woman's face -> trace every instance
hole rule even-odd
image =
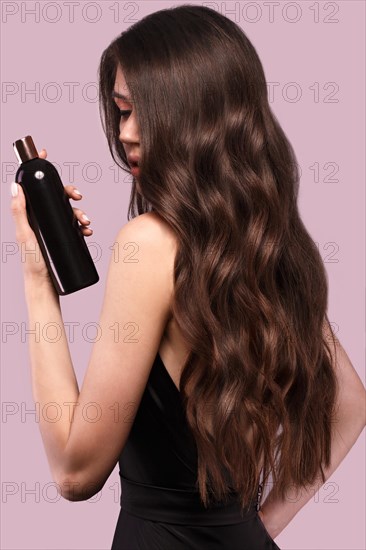
[[[139,169],[136,165],[140,158],[139,139],[139,132],[136,118],[136,114],[133,108],[133,98],[131,98],[121,67],[118,64],[112,96],[116,104],[121,111],[121,116],[119,128],[119,139],[123,146],[130,166],[132,175],[137,178],[139,174]]]

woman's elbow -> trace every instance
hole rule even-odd
[[[95,487],[89,485],[84,485],[79,481],[69,478],[57,482],[57,489],[59,494],[65,499],[72,502],[76,502],[88,500],[96,494]]]

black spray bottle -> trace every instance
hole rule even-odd
[[[25,196],[28,221],[35,234],[52,280],[58,294],[63,295],[69,294],[94,284],[99,281],[99,276],[79,226],[63,184],[54,165],[48,161],[39,157],[31,136],[27,136],[12,143],[15,153],[20,164],[15,177],[15,181],[22,186]]]

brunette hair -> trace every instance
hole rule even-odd
[[[330,463],[332,427],[338,389],[329,343],[335,339],[327,314],[327,276],[319,251],[300,218],[298,207],[299,172],[294,151],[269,105],[264,71],[257,52],[241,28],[229,19],[209,7],[187,4],[151,13],[116,37],[102,54],[99,69],[100,110],[103,127],[113,159],[124,171],[129,171],[125,151],[119,140],[120,113],[112,97],[117,65],[121,66],[132,96],[140,133],[140,162],[139,193],[134,178],[127,219],[153,210],[174,230],[178,244],[174,267],[175,288],[173,314],[191,351],[182,371],[180,385],[188,423],[197,445],[198,467],[197,487],[204,505],[209,505],[211,496],[217,500],[225,499],[228,493],[227,473],[233,489],[238,492],[243,509],[256,495],[261,474],[265,484],[272,475],[275,493],[285,499],[289,486],[304,487],[313,483]]]

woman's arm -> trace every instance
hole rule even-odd
[[[26,200],[22,187],[14,182],[11,187],[12,200],[11,209],[15,221],[16,237],[22,253],[22,265],[24,277],[25,296],[28,309],[28,316],[30,332],[29,338],[30,360],[32,372],[32,385],[33,397],[40,410],[40,429],[52,474],[57,478],[61,471],[61,461],[71,428],[73,406],[78,400],[79,390],[66,338],[59,298],[51,279],[35,235],[29,224],[26,211]],[[73,207],[74,214],[81,224],[79,228],[84,236],[89,236],[93,231],[85,225],[90,223],[82,218],[83,210]],[[63,188],[70,199],[80,200],[82,196],[74,186],[68,185]],[[47,155],[46,149],[41,149],[39,157],[45,159]]]
[[[54,479],[59,479],[63,469],[62,458],[70,433],[73,409],[79,398],[79,389],[70,354],[60,307],[59,297],[52,286],[46,282],[42,285],[38,279],[27,277],[24,282],[29,324],[30,330],[36,332],[29,337],[29,345],[33,398],[41,410],[39,426],[50,468]]]
[[[331,462],[329,468],[323,468],[326,480],[331,476],[356,442],[366,423],[366,394],[364,386],[341,344],[336,339],[336,361],[333,355],[333,362],[339,385],[338,414],[333,426],[331,454]],[[303,489],[296,492],[292,490],[287,499],[283,501],[273,496],[273,490],[270,491],[261,508],[262,513],[261,518],[272,538],[277,537],[290,522],[297,513],[314,495],[321,487],[323,483],[319,472],[318,482],[307,490]]]

